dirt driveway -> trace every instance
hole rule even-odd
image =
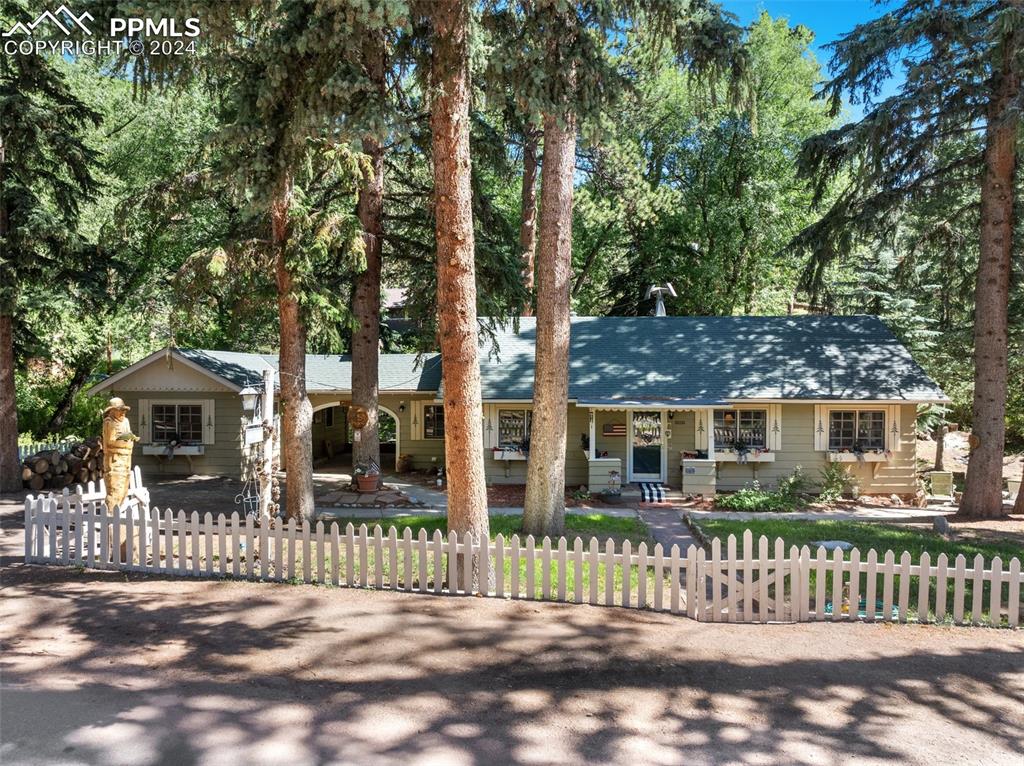
[[[430,597],[317,587],[160,579],[25,566],[17,560],[21,533],[15,515],[5,515],[0,546],[7,555],[2,568],[0,758],[4,764],[209,764],[440,763],[446,764],[637,763],[907,763],[1020,764],[1024,755],[1024,633],[911,626],[822,625],[736,626],[699,624],[683,618],[625,610],[467,598]]]

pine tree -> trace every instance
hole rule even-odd
[[[203,73],[224,102],[223,124],[214,141],[225,155],[217,170],[226,184],[267,221],[267,238],[259,244],[270,261],[277,297],[280,339],[279,362],[282,414],[282,453],[287,473],[287,516],[312,519],[312,407],[307,394],[305,365],[310,310],[323,303],[322,276],[308,272],[310,261],[292,227],[301,190],[295,179],[316,170],[317,156],[328,157],[338,147],[376,133],[380,122],[379,80],[367,70],[366,45],[382,31],[399,26],[409,13],[405,0],[389,0],[357,8],[292,0],[248,0],[230,4],[211,2],[203,6],[205,49],[203,55],[176,67],[163,61],[137,61],[131,70],[139,83],[149,89],[173,79],[186,79]],[[96,16],[114,12],[110,6],[96,7]]]
[[[469,112],[470,98],[469,56],[470,48],[470,9],[467,0],[434,0],[426,5],[431,29],[430,104],[437,258],[438,333],[442,360],[442,381],[445,422],[445,465],[448,481],[448,529],[462,535],[469,532],[475,541],[489,540],[489,524],[483,455],[482,406],[478,347],[472,203]],[[462,577],[462,566],[456,568]]]
[[[820,291],[825,268],[857,234],[890,229],[901,206],[960,182],[968,169],[980,188],[980,206],[950,212],[950,219],[978,215],[980,252],[974,295],[974,398],[972,412],[972,448],[960,514],[973,518],[1001,515],[1002,460],[1004,448],[1008,369],[1008,304],[1014,222],[1015,162],[1018,149],[1024,52],[1024,0],[946,0],[908,0],[898,9],[857,27],[833,45],[835,77],[824,88],[837,115],[845,93],[864,101],[869,109],[863,119],[817,136],[806,143],[800,159],[803,173],[813,179],[819,198],[837,177],[846,185],[821,221],[804,231],[795,243],[813,253],[803,285],[813,293]],[[898,60],[907,70],[906,80],[895,95],[873,102]],[[983,144],[956,140],[972,135],[983,129]]]
[[[557,0],[542,0],[520,6],[500,5],[494,27],[517,32],[505,45],[512,58],[503,76],[511,83],[527,114],[540,114],[544,130],[544,157],[541,169],[541,206],[539,222],[539,243],[535,263],[537,306],[534,401],[524,514],[524,531],[536,534],[560,533],[564,525],[564,505],[571,277],[573,189],[578,125],[585,123],[596,125],[626,87],[627,78],[611,52],[633,37],[646,36],[657,50],[662,42],[672,50],[679,63],[701,74],[736,66],[739,32],[710,3],[669,0],[564,3]]]
[[[384,139],[379,130],[368,132],[362,139],[362,150],[368,157],[371,173],[359,195],[358,212],[364,234],[365,267],[355,278],[352,300],[353,321],[357,324],[352,335],[352,403],[366,412],[366,425],[354,432],[353,465],[370,464],[380,466],[379,411],[378,407],[382,264],[384,199]],[[378,102],[378,110],[383,113],[386,109],[387,34],[382,28],[368,34],[363,47],[363,59],[368,79],[374,84],[374,97]]]
[[[18,423],[15,402],[14,373],[14,340],[19,292],[27,283],[45,280],[60,280],[75,270],[72,254],[77,244],[77,229],[80,204],[96,192],[94,173],[97,157],[84,141],[86,127],[99,122],[99,115],[76,96],[55,63],[40,55],[17,53],[0,57],[0,491],[16,491],[21,488],[20,464],[17,453]],[[0,18],[5,29],[17,21],[30,22],[29,14],[20,5],[5,3]]]

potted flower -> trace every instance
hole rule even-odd
[[[355,467],[353,473],[356,480],[358,492],[373,492],[378,489],[380,474],[380,468],[375,462],[371,461],[358,463]]]

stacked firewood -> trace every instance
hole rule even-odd
[[[25,487],[33,491],[39,491],[45,489],[61,489],[72,484],[98,480],[102,477],[103,461],[103,452],[100,437],[92,437],[74,445],[64,453],[59,450],[43,450],[26,459],[22,466],[22,478]]]

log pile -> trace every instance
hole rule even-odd
[[[39,452],[23,461],[22,468],[22,476],[24,487],[35,492],[47,489],[59,490],[73,484],[84,484],[90,481],[98,481],[102,478],[103,460],[103,452],[100,437],[92,437],[74,445],[64,453],[59,450],[46,450]]]

